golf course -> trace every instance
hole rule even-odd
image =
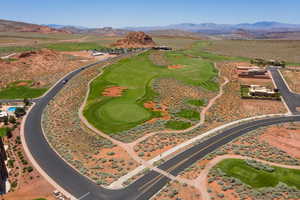
[[[267,171],[262,169],[255,168],[247,164],[244,160],[236,159],[227,159],[215,166],[220,169],[228,176],[236,178],[240,180],[244,183],[254,188],[275,187],[280,182],[287,184],[289,186],[293,186],[299,189],[300,187],[299,178],[300,180],[300,170],[283,168],[272,166],[269,167],[273,169],[271,171]]]
[[[131,58],[124,59],[113,65],[106,67],[100,75],[91,82],[88,97],[83,113],[86,118],[93,126],[106,133],[112,134],[132,128],[142,123],[155,117],[160,116],[159,112],[146,109],[143,105],[145,102],[153,100],[158,94],[153,90],[152,85],[153,81],[158,78],[172,78],[178,80],[184,84],[201,87],[206,90],[211,91],[217,91],[219,87],[215,79],[218,73],[212,62],[199,58],[192,58],[185,55],[183,51],[172,51],[164,53],[164,57],[173,65],[180,65],[180,68],[169,68],[165,66],[156,65],[148,58],[152,51],[148,51]],[[102,95],[106,89],[113,87],[120,87],[124,90],[118,95],[113,97]]]

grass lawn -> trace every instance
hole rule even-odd
[[[14,53],[18,52],[31,51],[39,49],[35,47],[25,46],[9,46],[7,47],[0,47],[0,55],[2,55],[4,53]]]
[[[201,99],[197,100],[193,99],[191,99],[187,101],[187,103],[192,105],[200,107],[200,106],[204,106],[206,104],[205,100]]]
[[[79,43],[73,42],[69,42],[67,43],[57,43],[45,45],[43,46],[46,48],[58,51],[77,51],[86,50],[99,49],[104,47],[96,43],[92,42],[87,42]]]
[[[200,119],[200,115],[199,112],[192,110],[184,109],[180,111],[181,112],[176,113],[176,116],[188,119],[194,120],[198,120]]]
[[[46,44],[31,46],[14,46],[0,47],[0,55],[4,54],[13,53],[24,52],[29,51],[33,51],[38,50],[42,48],[45,48],[58,51],[78,51],[85,50],[100,49],[104,48],[104,46],[94,42],[85,42],[81,43],[77,42],[71,42],[65,43],[67,42],[63,43],[58,43]]]
[[[47,90],[47,88],[32,88],[28,86],[18,86],[17,84],[20,82],[26,82],[30,85],[31,81],[18,81],[13,83],[12,83],[6,88],[0,89],[0,99],[13,99],[36,98],[42,96]]]
[[[179,130],[183,130],[188,128],[191,127],[191,123],[190,122],[178,121],[172,120],[174,121],[169,121],[166,123],[166,127],[170,129]]]
[[[4,136],[6,136],[8,129],[6,128],[0,128],[0,138]]]
[[[163,66],[158,66],[152,63],[149,58],[150,51],[131,58],[125,59],[106,68],[105,69],[102,75],[97,78],[91,83],[90,92],[87,103],[83,113],[89,122],[102,131],[108,133],[114,133],[129,129],[150,119],[160,114],[144,108],[143,103],[153,99],[157,94],[153,91],[151,86],[154,79],[159,78],[174,78],[186,84],[197,86],[201,86],[208,90],[218,90],[218,84],[213,79],[218,75],[212,63],[198,58],[190,58],[185,56],[181,53],[175,52],[168,52],[166,56],[171,60],[173,64],[183,64],[185,67],[178,69],[169,69]],[[120,86],[128,88],[120,97],[106,97],[101,95],[104,89],[113,86]],[[212,84],[207,85],[203,83],[211,83]]]
[[[235,177],[240,180],[244,183],[254,188],[274,187],[280,182],[284,183],[290,186],[294,186],[300,189],[300,170],[289,169],[272,166],[275,170],[272,172],[268,172],[264,170],[259,170],[248,165],[244,160],[238,159],[226,159],[219,163],[216,167],[220,169],[229,176]]]

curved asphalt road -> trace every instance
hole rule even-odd
[[[24,129],[25,139],[32,155],[41,168],[59,185],[74,196],[83,200],[96,200],[100,199],[109,200],[145,200],[149,199],[163,187],[170,180],[166,177],[154,171],[150,171],[126,188],[119,190],[110,190],[96,185],[96,184],[80,174],[61,159],[49,145],[46,140],[42,131],[41,123],[41,119],[43,111],[51,99],[63,88],[64,84],[60,81],[43,97],[35,103],[36,104],[28,114]],[[176,176],[179,173],[209,153],[215,150],[221,146],[244,134],[257,128],[279,123],[300,121],[300,116],[287,116],[283,117],[276,117],[267,119],[263,119],[238,125],[223,132],[182,152],[158,167]],[[78,74],[83,69],[79,69],[65,76],[65,79],[69,79]],[[84,69],[100,62],[83,67]]]

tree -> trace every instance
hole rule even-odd
[[[24,98],[23,101],[24,105],[27,106],[31,103],[30,102],[27,98]]]
[[[24,116],[26,113],[25,109],[20,107],[16,108],[15,112],[15,116],[19,118],[20,117]]]
[[[16,120],[14,116],[9,116],[9,120],[8,118],[9,123],[14,124],[16,123]]]
[[[8,125],[8,121],[9,121],[7,116],[6,115],[3,119],[4,124],[7,125]]]

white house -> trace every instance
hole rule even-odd
[[[4,117],[8,117],[8,113],[4,111],[0,111],[0,118]]]

